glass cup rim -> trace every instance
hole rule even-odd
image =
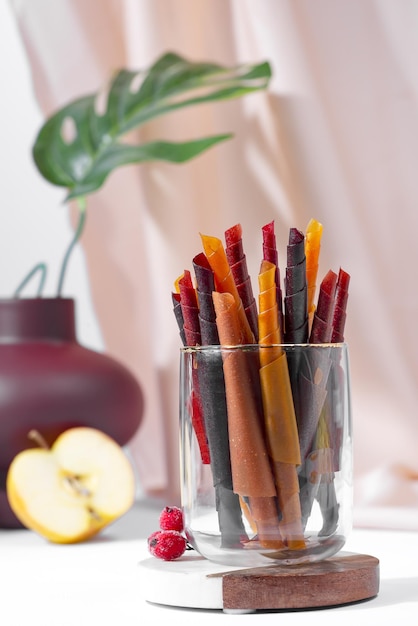
[[[326,342],[322,343],[288,343],[266,344],[255,343],[247,344],[235,344],[231,345],[227,344],[217,344],[197,345],[193,346],[189,345],[180,346],[180,352],[184,354],[189,353],[201,353],[221,351],[253,351],[261,349],[265,350],[282,348],[285,351],[297,350],[295,349],[316,350],[327,349],[340,350],[349,346],[346,342]]]

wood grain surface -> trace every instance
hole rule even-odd
[[[369,599],[377,595],[379,590],[379,560],[372,556],[361,554],[349,554],[332,557],[320,562],[294,566],[279,565],[231,571],[222,573],[223,609],[240,610],[273,609],[296,609],[328,607]]]

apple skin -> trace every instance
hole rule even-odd
[[[7,494],[10,507],[23,526],[38,533],[50,542],[65,544],[84,541],[96,535],[104,528],[127,512],[135,500],[135,478],[133,469],[122,448],[107,435],[95,429],[79,427],[70,429],[59,436],[51,449],[39,448],[26,450],[18,454],[10,465],[6,482]],[[76,481],[75,487],[69,480]]]

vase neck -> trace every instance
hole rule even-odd
[[[0,342],[48,340],[75,341],[76,337],[75,324],[75,309],[74,300],[65,298],[17,298],[0,300]]]

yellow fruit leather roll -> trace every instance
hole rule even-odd
[[[281,337],[276,296],[275,265],[264,259],[261,264],[259,278],[259,332],[260,354],[260,375],[264,420],[268,451],[271,458],[281,515],[280,529],[282,536],[289,548],[296,549],[305,548],[305,543],[302,526],[299,493],[299,484],[296,467],[301,462],[298,432],[286,355],[281,346]],[[272,347],[266,347],[272,344],[278,344]],[[272,307],[264,309],[272,303]]]

